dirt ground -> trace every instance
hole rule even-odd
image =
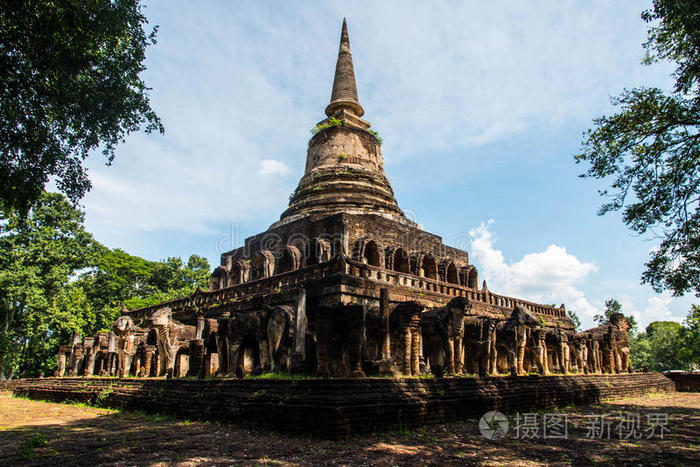
[[[515,431],[516,414],[507,414],[510,428],[506,437],[492,442],[480,433],[477,420],[421,428],[416,430],[357,436],[338,441],[323,440],[225,424],[178,420],[161,416],[15,398],[8,392],[0,393],[0,465],[178,465],[366,465],[429,464],[528,465],[588,465],[592,464],[635,465],[700,465],[700,393],[654,394],[638,398],[618,400],[601,405],[562,408],[529,416],[529,423],[522,414],[520,439]],[[543,439],[545,414],[550,422],[568,417],[567,439]],[[609,440],[605,431],[596,439],[588,439],[590,428],[606,420],[612,420]],[[637,413],[640,420],[638,428],[641,438],[620,439],[620,426],[626,427],[623,434],[634,433]],[[651,438],[647,418],[650,414],[659,421]],[[655,413],[668,414],[668,423],[655,417]],[[548,436],[557,435],[553,424]],[[666,430],[662,439],[659,432],[662,425]],[[525,430],[528,423],[538,429]],[[629,416],[631,423],[621,425]],[[522,439],[526,433],[534,439]],[[594,417],[606,413],[605,419]]]

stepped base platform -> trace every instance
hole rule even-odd
[[[637,396],[653,392],[675,391],[673,382],[660,373],[638,373],[610,375],[566,375],[476,378],[466,377],[419,379],[415,378],[321,379],[226,379],[196,380],[182,379],[46,378],[0,382],[0,390],[12,390],[15,395],[58,402],[75,401],[95,404],[105,407],[149,411],[191,419],[217,420],[261,426],[278,430],[330,438],[337,438],[357,433],[386,431],[481,417],[486,411],[497,410],[505,413],[530,412],[574,404],[590,404],[613,398]]]
[[[674,382],[676,391],[683,392],[700,392],[700,373],[692,372],[682,372],[668,371],[663,374]]]

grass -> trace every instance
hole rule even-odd
[[[341,120],[334,117],[331,117],[323,122],[318,124],[310,130],[310,134],[314,135],[327,128],[345,126],[348,124],[343,120]],[[383,144],[383,140],[376,131],[370,129],[366,129],[366,131],[374,137],[380,146]],[[345,154],[341,154],[341,156],[346,156]]]
[[[48,445],[49,441],[41,434],[36,434],[23,442],[20,449],[20,452],[23,458],[28,460],[32,460],[35,456],[34,449],[43,447]]]
[[[245,378],[248,379],[268,379],[291,380],[314,379],[320,379],[318,376],[302,374],[295,374],[272,372],[268,372],[257,375],[250,375]]]
[[[325,121],[316,125],[315,127],[310,130],[311,134],[314,135],[327,128],[340,126],[344,126],[346,125],[345,121],[338,119],[334,117],[330,117]]]

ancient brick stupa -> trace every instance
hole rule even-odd
[[[101,374],[244,376],[253,372],[286,371],[335,376],[446,374],[593,371],[626,371],[626,327],[622,319],[587,333],[575,333],[563,307],[555,308],[493,293],[480,280],[467,252],[444,244],[440,236],[424,231],[401,212],[384,171],[380,140],[371,129],[358,96],[347,28],[344,20],[330,102],[308,145],[305,172],[281,217],[264,232],[246,239],[244,246],[221,254],[221,264],[212,273],[209,290],[200,290],[190,296],[141,309],[124,311],[112,331],[61,348],[58,373]]]

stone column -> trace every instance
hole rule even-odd
[[[144,353],[143,376],[148,378],[151,374],[151,369],[152,363],[155,347],[151,345],[146,345],[144,348]]]
[[[454,353],[453,357],[454,361],[454,372],[461,375],[463,367],[463,358],[462,354],[463,346],[463,342],[462,337],[457,336],[454,340]]]
[[[219,353],[208,353],[205,358],[205,362],[204,377],[210,377],[216,375],[219,368]]]
[[[138,349],[135,355],[132,359],[132,360],[134,367],[134,376],[138,377],[139,375],[140,377],[141,369],[141,355],[140,357],[139,352]]]
[[[69,371],[69,376],[76,376],[78,373],[83,360],[83,350],[80,346],[75,346],[73,350],[72,359],[72,364]]]
[[[306,359],[306,334],[307,326],[306,303],[306,290],[302,288],[297,295],[295,309],[295,325],[294,346],[291,359],[291,368],[293,371],[297,371],[301,369]]]
[[[402,330],[401,341],[403,349],[403,354],[401,362],[401,373],[404,375],[411,375],[411,353],[412,347],[411,338],[412,336],[410,327],[407,326]]]
[[[183,352],[176,355],[176,364],[177,372],[173,375],[176,377],[183,377],[187,376],[189,368],[189,356]]]
[[[365,377],[362,364],[363,362],[363,339],[365,323],[365,306],[355,306],[347,310],[352,313],[350,321],[352,328],[352,348],[353,346],[351,362],[354,359],[354,367],[351,373],[351,377]]]
[[[203,332],[204,330],[205,318],[202,316],[197,317],[195,336],[195,339],[202,339]]]
[[[413,328],[411,331],[411,375],[415,376],[419,374],[420,370],[420,350],[422,346],[420,330],[417,328]]]
[[[190,341],[190,351],[189,374],[191,376],[200,376],[204,374],[204,342],[201,338]],[[203,317],[202,322],[203,324]]]
[[[88,377],[92,376],[94,371],[95,356],[94,347],[87,347],[86,351],[86,355],[84,359],[84,376]]]
[[[66,346],[60,346],[59,348],[58,361],[56,373],[56,376],[61,377],[65,375],[66,369],[67,354],[70,352],[70,348]]]
[[[455,374],[455,367],[454,363],[455,359],[454,349],[455,345],[455,338],[448,335],[447,340],[445,347],[445,358],[446,360],[445,364],[445,368],[446,373],[451,374]]]
[[[380,290],[380,315],[381,319],[379,340],[380,344],[380,360],[391,360],[390,341],[390,317],[389,302],[388,289],[384,288]]]
[[[330,336],[332,335],[334,328],[333,316],[328,309],[322,308],[316,312],[316,349],[317,373],[321,376],[330,376],[330,363],[329,358]]]

